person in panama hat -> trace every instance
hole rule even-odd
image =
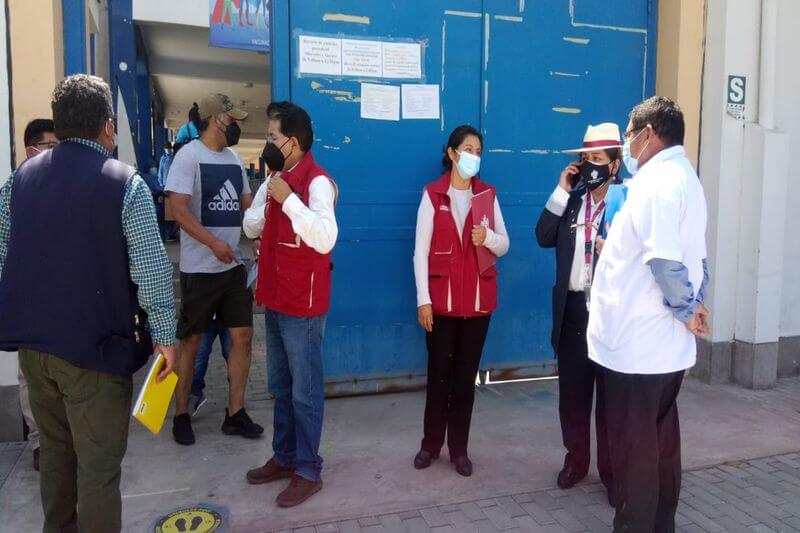
[[[553,325],[551,341],[558,360],[559,386],[559,411],[564,445],[567,451],[563,467],[556,480],[561,489],[570,488],[587,476],[590,463],[590,439],[591,417],[594,392],[597,387],[597,406],[595,410],[597,437],[597,465],[602,482],[606,486],[610,503],[614,498],[603,406],[602,386],[596,365],[588,357],[586,338],[591,280],[598,252],[594,244],[603,220],[606,193],[610,184],[616,181],[621,165],[621,140],[619,127],[611,122],[588,126],[582,146],[564,152],[579,155],[578,160],[567,165],[560,175],[559,182],[541,214],[536,227],[537,241],[541,247],[556,249],[556,282],[553,294]]]

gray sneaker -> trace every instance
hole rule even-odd
[[[192,417],[196,416],[199,410],[207,401],[207,399],[203,393],[201,392],[199,396],[190,393],[189,400],[190,413]]]

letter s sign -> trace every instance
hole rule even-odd
[[[745,104],[746,79],[744,76],[740,76],[728,75],[728,91],[727,104]]]

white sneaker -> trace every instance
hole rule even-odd
[[[200,408],[207,402],[207,399],[202,392],[199,396],[193,395],[193,394],[189,396],[189,400],[190,412],[191,417],[195,417]]]

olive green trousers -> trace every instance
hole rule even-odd
[[[121,464],[126,451],[131,407],[132,379],[79,368],[56,356],[34,350],[20,349],[20,365],[28,384],[31,409],[40,432],[41,496],[45,519],[44,533],[98,532],[111,533],[121,531],[121,497],[120,490]]]

